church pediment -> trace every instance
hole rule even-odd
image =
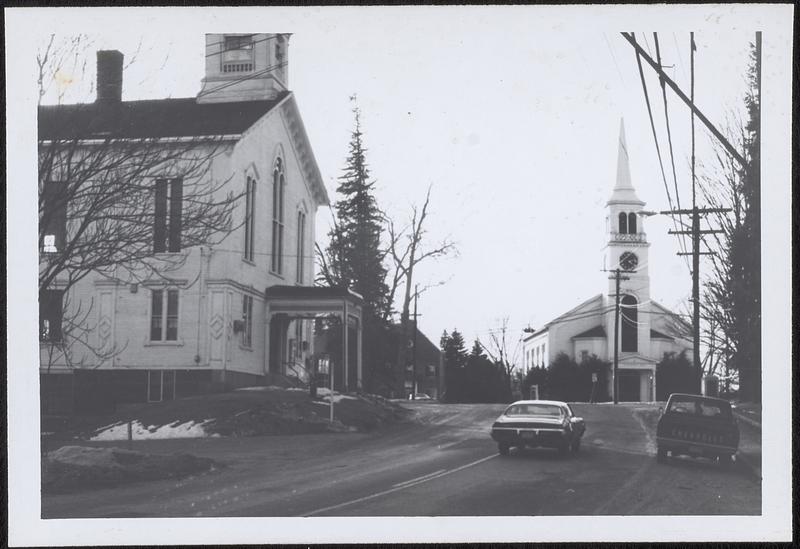
[[[620,357],[619,362],[620,367],[625,366],[631,367],[645,363],[648,365],[658,364],[658,361],[648,357],[638,354],[628,354]]]
[[[303,175],[311,190],[317,203],[321,205],[329,205],[330,201],[324,184],[293,94],[291,94],[280,104],[280,112],[286,128],[292,140],[292,145],[296,153],[297,160],[301,168]]]

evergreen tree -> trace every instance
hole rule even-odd
[[[446,396],[445,400],[448,402],[463,402],[465,397],[465,383],[466,381],[465,366],[467,354],[464,345],[463,337],[455,328],[449,336],[445,330],[440,340],[441,349],[444,355],[444,360],[446,391]]]
[[[364,298],[367,315],[383,318],[387,303],[388,287],[386,283],[387,271],[383,263],[383,252],[381,248],[382,225],[383,217],[373,194],[375,183],[370,177],[360,120],[360,110],[356,106],[353,110],[355,121],[355,127],[352,133],[345,167],[339,179],[337,190],[339,197],[335,205],[336,223],[330,234],[328,253],[330,270],[336,274],[338,284],[353,289]]]
[[[760,251],[761,244],[760,223],[760,91],[757,72],[759,68],[754,46],[748,74],[749,88],[745,101],[748,113],[744,143],[746,164],[741,172],[741,195],[743,200],[744,220],[734,235],[731,248],[732,280],[731,290],[735,331],[740,337],[736,347],[735,364],[739,372],[740,396],[743,400],[761,402],[761,335],[760,296],[761,272]]]
[[[473,344],[473,346],[470,352],[470,357],[484,357],[486,356],[483,350],[483,347],[478,338],[476,338]]]

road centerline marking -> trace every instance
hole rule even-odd
[[[446,469],[440,469],[440,470],[412,479],[398,483],[394,484],[393,487],[398,487],[426,480],[431,477],[438,475],[441,473],[446,472]]]
[[[392,488],[345,502],[315,510],[301,516],[308,517],[345,507],[373,499],[396,492],[434,480],[479,464],[497,457],[499,454],[493,454],[450,470],[446,470],[432,474],[421,480],[417,479],[413,479],[400,485],[396,485]]]

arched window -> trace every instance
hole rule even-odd
[[[244,258],[250,261],[254,260],[255,212],[255,180],[248,175],[246,179],[245,208],[245,216],[244,227],[245,231],[244,240]]]
[[[638,232],[637,229],[637,223],[636,214],[634,213],[629,213],[628,216],[628,232],[631,234],[635,234]]]
[[[305,265],[305,249],[306,227],[306,214],[303,210],[299,210],[297,218],[297,231],[296,262],[296,281],[299,285],[304,283]]]
[[[620,310],[621,320],[621,350],[624,352],[636,352],[638,349],[637,338],[638,340],[638,320],[637,301],[635,297],[630,295],[624,295],[621,300],[621,306]]]
[[[627,226],[627,214],[623,213],[619,213],[619,233],[624,234],[628,233]]]
[[[271,270],[278,274],[282,274],[283,268],[284,215],[284,189],[285,185],[284,172],[282,160],[277,158],[273,172],[273,205],[272,228],[272,254]]]

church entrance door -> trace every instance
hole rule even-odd
[[[641,401],[640,382],[640,373],[637,371],[619,371],[620,378],[619,381],[619,387],[620,395],[619,400],[623,402],[637,402]]]

